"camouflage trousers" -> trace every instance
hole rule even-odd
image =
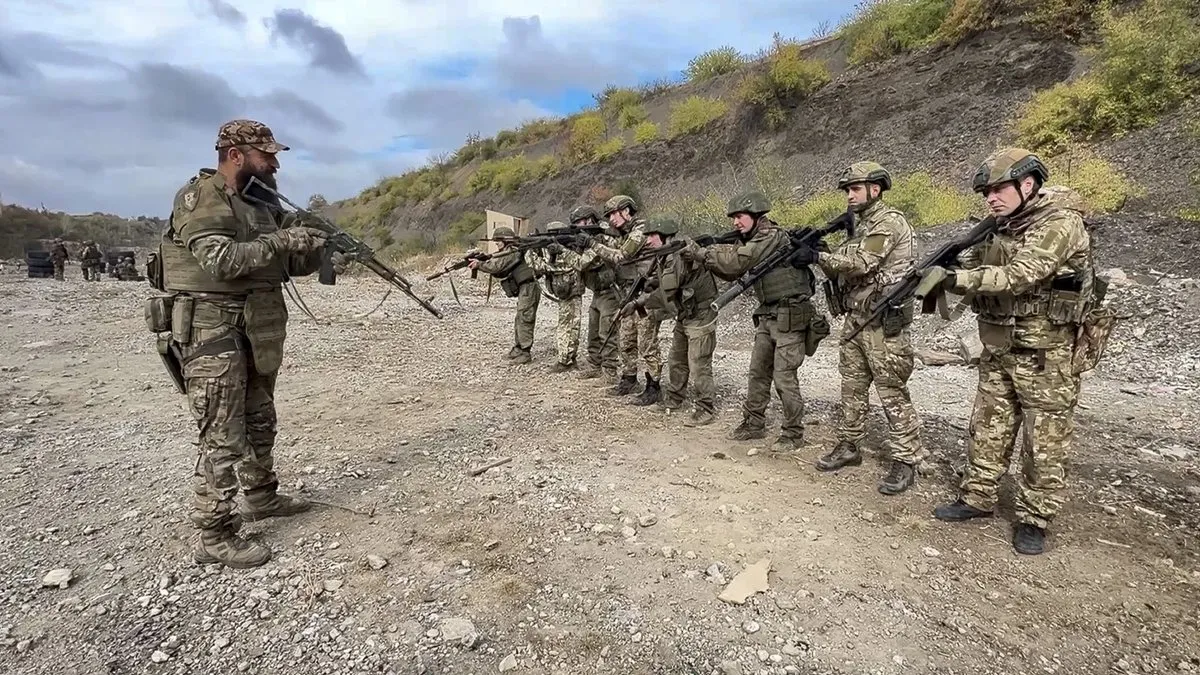
[[[590,364],[614,370],[618,369],[618,338],[615,334],[604,346],[604,340],[617,316],[619,300],[613,290],[594,292],[589,307],[587,348],[587,359]]]
[[[859,444],[865,435],[865,421],[869,406],[870,385],[874,382],[888,425],[885,447],[891,459],[909,464],[918,464],[924,457],[919,435],[920,421],[913,405],[907,384],[913,370],[914,353],[907,329],[893,337],[885,337],[882,328],[873,326],[863,330],[852,340],[841,345],[839,357],[839,370],[841,378],[841,399],[842,417],[837,432],[838,440]],[[848,330],[850,326],[848,322],[843,330]]]
[[[715,386],[712,361],[716,343],[716,313],[711,310],[700,319],[675,321],[668,358],[667,382],[663,388],[662,401],[666,407],[678,407],[684,400],[689,379],[693,382],[695,405],[698,410],[715,412]]]
[[[1019,348],[998,356],[985,349],[979,364],[979,382],[971,422],[967,469],[961,484],[963,501],[979,509],[991,510],[997,502],[999,480],[1007,472],[1020,431],[1022,471],[1018,474],[1015,510],[1018,521],[1045,528],[1060,509],[1065,498],[1066,460],[1073,434],[1073,414],[1080,388],[1080,379],[1071,370],[1073,346],[1067,342],[1041,352]]]
[[[650,311],[644,317],[636,313],[621,318],[619,331],[621,364],[620,375],[624,377],[637,376],[639,360],[648,375],[656,379],[661,376],[661,356],[659,340],[659,332],[663,317],[660,312]]]
[[[221,528],[231,523],[234,509],[233,498],[240,488],[250,490],[278,484],[273,467],[273,450],[277,422],[274,398],[276,373],[262,374],[255,371],[245,338],[238,329],[227,324],[216,328],[193,328],[191,342],[180,347],[188,403],[199,433],[199,456],[194,470],[193,499],[189,520],[200,529]]]
[[[577,296],[557,301],[558,311],[558,316],[556,328],[556,353],[558,362],[564,365],[568,365],[576,360],[579,345],[581,321],[582,296]]]
[[[514,325],[515,346],[525,351],[529,351],[533,346],[537,311],[542,293],[538,283],[531,281],[521,285],[518,292]]]
[[[770,402],[772,383],[780,399],[783,411],[780,436],[802,440],[804,404],[797,373],[806,357],[807,324],[793,325],[790,313],[778,315],[758,315],[749,368],[747,396],[743,404],[744,419],[751,427],[760,428],[765,427],[765,412]]]
[[[53,278],[57,280],[64,280],[65,265],[65,261],[58,259],[52,259],[53,273]]]

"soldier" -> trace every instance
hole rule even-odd
[[[477,269],[500,279],[502,288],[508,297],[518,297],[514,329],[516,343],[506,356],[516,364],[530,363],[537,310],[541,295],[534,271],[524,260],[524,252],[510,247],[510,240],[516,239],[516,234],[510,227],[500,226],[493,231],[493,239],[500,240],[499,252],[487,261],[472,260],[468,265],[471,270]]]
[[[610,395],[623,396],[633,392],[637,386],[637,367],[640,360],[645,369],[645,387],[632,404],[642,406],[657,403],[660,393],[661,359],[658,337],[659,329],[664,316],[660,310],[651,310],[644,317],[634,314],[621,319],[619,325],[619,346],[621,358],[621,378],[616,387],[609,391]],[[617,233],[615,237],[595,237],[584,256],[595,256],[608,262],[613,268],[624,299],[638,277],[648,271],[649,263],[639,267],[623,264],[641,250],[645,240],[645,222],[637,215],[637,206],[633,199],[625,195],[617,195],[606,201],[604,215]]]
[[[282,291],[284,276],[305,276],[319,269],[323,233],[242,198],[251,176],[273,187],[279,162],[276,154],[289,148],[277,142],[269,128],[258,121],[238,119],[220,126],[216,142],[218,169],[202,169],[176,192],[168,225],[160,243],[161,289],[169,293],[171,350],[163,359],[180,367],[172,373],[184,385],[199,433],[199,458],[195,467],[194,496],[190,518],[201,534],[193,555],[197,563],[221,563],[234,568],[256,567],[270,559],[270,548],[236,536],[242,521],[297,514],[312,508],[309,502],[279,493],[273,453],[277,422],[273,391],[283,354],[287,310]],[[233,500],[240,485],[246,496],[240,513],[235,513]]]
[[[117,276],[120,281],[142,281],[145,279],[137,270],[133,256],[128,256],[119,263],[117,270]]]
[[[842,381],[841,402],[842,418],[837,430],[838,444],[815,464],[821,472],[863,463],[859,444],[864,437],[870,387],[873,381],[888,422],[887,450],[891,460],[890,470],[877,489],[890,496],[907,490],[915,479],[915,467],[923,457],[919,436],[920,422],[912,403],[907,383],[913,369],[913,349],[908,332],[913,314],[911,299],[902,309],[890,308],[877,323],[868,326],[839,348],[839,369]],[[902,213],[882,201],[882,193],[892,187],[891,177],[884,167],[874,162],[857,162],[845,169],[836,186],[846,192],[848,205],[857,220],[851,236],[834,252],[818,252],[818,264],[828,278],[825,287],[828,303],[834,316],[847,315],[842,331],[850,331],[867,319],[879,297],[912,268],[916,251],[915,232]]]
[[[558,319],[556,327],[556,362],[549,370],[554,373],[564,372],[575,367],[579,341],[582,300],[584,286],[574,266],[563,259],[561,246],[554,246],[531,251],[527,256],[527,263],[538,274],[542,292],[558,305]],[[547,232],[568,233],[570,227],[558,220],[547,224]]]
[[[1073,415],[1080,388],[1080,376],[1073,363],[1078,328],[1097,299],[1094,293],[1095,275],[1089,236],[1080,211],[1064,200],[1064,189],[1043,187],[1049,173],[1039,157],[1024,149],[1011,148],[995,152],[980,165],[972,181],[973,189],[983,196],[992,215],[998,218],[999,230],[982,244],[960,255],[961,270],[930,269],[928,283],[944,278],[943,288],[971,299],[984,349],[979,365],[979,381],[970,428],[969,464],[961,483],[961,497],[935,509],[935,517],[948,522],[990,516],[997,502],[998,482],[1007,471],[1016,440],[1021,439],[1024,455],[1015,495],[1017,520],[1012,541],[1017,553],[1035,555],[1043,552],[1045,531],[1064,501],[1065,463],[1073,433]]]
[[[558,254],[565,263],[574,265],[579,272],[584,286],[592,292],[588,316],[587,353],[587,363],[578,375],[579,379],[594,379],[603,376],[606,382],[616,384],[618,375],[617,341],[611,340],[605,345],[603,336],[608,334],[613,321],[618,320],[619,300],[615,283],[616,277],[611,267],[593,255],[588,256],[586,263],[577,252],[566,250]],[[594,208],[589,206],[578,206],[569,215],[572,227],[594,226],[600,224],[600,216]]]
[[[53,267],[54,278],[60,281],[64,280],[65,265],[69,257],[68,252],[61,238],[56,237],[52,242],[50,249],[50,257]]]
[[[754,291],[759,303],[752,315],[756,330],[750,361],[747,396],[743,405],[743,421],[728,435],[733,441],[765,438],[765,412],[770,400],[772,382],[784,408],[781,430],[773,449],[776,454],[791,456],[802,446],[804,402],[799,386],[797,372],[806,356],[814,353],[820,340],[829,334],[828,322],[816,309],[811,300],[815,284],[814,274],[808,266],[818,261],[816,248],[801,248],[793,255],[792,262],[775,268],[754,285]],[[699,263],[722,279],[733,280],[781,247],[790,245],[788,234],[766,216],[772,206],[762,192],[748,192],[731,198],[726,211],[734,226],[742,234],[743,244],[720,244],[702,248],[692,243],[680,252],[685,258]]]
[[[699,264],[684,259],[677,252],[660,258],[653,268],[657,287],[621,309],[626,317],[639,310],[657,309],[675,316],[671,346],[668,355],[668,379],[658,405],[669,410],[681,408],[690,375],[694,383],[695,405],[692,416],[683,423],[688,426],[703,426],[715,421],[715,384],[713,376],[712,359],[716,341],[717,311],[710,307],[717,295],[716,282],[712,273]],[[678,224],[670,218],[654,218],[645,227],[647,248],[656,249],[669,244],[678,231]]]

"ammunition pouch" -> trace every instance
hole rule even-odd
[[[847,311],[842,298],[834,282],[827,278],[822,285],[827,305],[832,316],[837,317],[843,316]]]
[[[172,304],[170,331],[172,339],[178,344],[185,345],[191,342],[195,304],[195,299],[186,295],[176,295]]]
[[[172,315],[175,296],[171,293],[166,295],[158,295],[147,298],[144,307],[145,320],[148,331],[156,334],[172,331]]]
[[[824,315],[814,312],[807,331],[805,341],[805,352],[806,356],[810,356],[814,355],[821,341],[831,333],[831,327]]]
[[[511,275],[500,280],[500,285],[507,297],[516,297],[519,293],[520,285]]]
[[[160,255],[156,252],[150,252],[146,264],[146,276],[149,283],[154,289],[161,291],[166,291],[164,280],[162,260]]]
[[[1116,320],[1115,314],[1109,307],[1096,307],[1088,312],[1079,326],[1075,344],[1072,355],[1072,374],[1077,375],[1095,368],[1102,356],[1106,348],[1108,340],[1115,326]]]
[[[978,324],[980,341],[989,353],[999,356],[1007,353],[1013,348],[1014,334],[1014,324],[998,324],[980,320]]]
[[[885,309],[880,319],[880,323],[884,337],[889,338],[899,336],[913,321],[914,308],[912,300],[907,300],[900,306],[890,306]]]
[[[282,362],[288,312],[282,291],[277,290],[270,292],[251,293],[247,296],[244,307],[245,334],[250,344],[254,368],[258,373],[266,375],[278,370]]]

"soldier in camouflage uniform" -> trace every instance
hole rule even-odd
[[[542,293],[558,305],[558,319],[556,327],[556,362],[549,370],[556,374],[575,368],[579,342],[582,300],[584,286],[575,267],[564,259],[561,244],[549,247],[530,251],[526,257],[529,265],[538,276]],[[570,227],[558,220],[547,224],[547,232],[568,233]]]
[[[271,558],[270,548],[236,536],[242,521],[297,514],[312,507],[308,502],[279,493],[273,457],[277,423],[273,392],[283,355],[287,310],[281,286],[286,277],[309,275],[320,267],[321,231],[301,226],[295,218],[253,203],[242,196],[252,176],[274,187],[279,152],[289,149],[275,140],[269,127],[253,120],[233,120],[223,125],[217,134],[218,169],[202,169],[175,193],[172,212],[158,250],[158,270],[152,270],[156,288],[169,294],[149,299],[146,316],[165,317],[165,333],[160,331],[160,351],[175,377],[184,383],[191,413],[199,430],[199,456],[195,468],[194,497],[189,518],[201,533],[192,557],[199,563],[222,563],[234,568],[256,567]],[[246,498],[240,513],[235,512],[233,499],[241,485]]]
[[[619,345],[621,357],[621,380],[609,393],[615,396],[623,396],[634,392],[637,386],[637,368],[640,359],[645,370],[645,387],[632,404],[642,406],[657,403],[660,394],[661,358],[659,346],[659,328],[665,316],[661,310],[650,310],[645,317],[635,314],[621,318],[619,328]],[[639,266],[622,264],[642,250],[645,240],[645,222],[637,215],[637,206],[633,199],[625,195],[617,195],[606,201],[604,215],[617,233],[615,237],[596,237],[583,257],[593,256],[604,260],[613,267],[623,299],[638,278],[649,270],[649,261]]]
[[[809,266],[817,261],[817,249],[806,248],[795,251],[791,264],[780,265],[763,277],[753,288],[759,304],[752,314],[756,330],[750,364],[747,395],[743,407],[743,421],[728,435],[733,441],[765,438],[765,412],[770,400],[772,383],[779,396],[784,411],[780,435],[775,442],[774,453],[792,456],[802,446],[804,402],[799,386],[797,372],[806,357],[815,353],[818,343],[829,334],[828,320],[816,310],[811,300],[816,279]],[[733,196],[726,212],[742,236],[742,244],[720,244],[702,248],[693,243],[681,251],[684,258],[700,263],[720,278],[732,281],[783,246],[791,245],[787,233],[766,216],[771,207],[768,199],[760,191]]]
[[[120,281],[143,281],[144,277],[138,272],[133,256],[127,256],[118,263],[117,272],[117,276]]]
[[[60,281],[64,280],[65,265],[69,257],[68,252],[61,238],[55,238],[52,242],[50,249],[50,257],[53,267],[53,274],[55,279]]]
[[[980,245],[960,255],[960,270],[931,269],[925,281],[971,299],[984,349],[979,367],[979,382],[970,429],[969,461],[958,500],[935,508],[936,518],[952,522],[991,515],[996,504],[999,479],[1007,472],[1019,438],[1022,446],[1022,471],[1018,474],[1013,542],[1016,552],[1032,555],[1043,552],[1045,531],[1064,501],[1065,464],[1073,433],[1073,416],[1081,384],[1074,358],[1079,325],[1098,298],[1094,295],[1096,281],[1090,241],[1081,213],[1064,203],[1062,190],[1043,187],[1049,172],[1037,156],[1018,147],[995,152],[982,163],[973,178],[973,189],[984,197],[991,212],[1000,221],[999,230]]]
[[[616,384],[618,376],[617,340],[610,340],[605,345],[604,337],[618,318],[619,302],[615,272],[601,259],[592,254],[585,258],[579,253],[568,249],[558,252],[559,258],[565,264],[573,265],[580,275],[583,284],[592,294],[588,312],[587,363],[578,375],[579,379],[594,379],[603,376],[605,383]],[[601,224],[599,213],[591,206],[578,206],[569,215],[572,227],[583,227]]]
[[[506,356],[515,363],[522,364],[531,362],[531,350],[534,338],[536,315],[541,295],[534,270],[525,262],[524,252],[510,247],[509,241],[516,239],[516,233],[506,225],[494,229],[493,239],[500,240],[500,251],[486,261],[472,260],[469,264],[469,268],[487,273],[500,280],[502,289],[508,297],[517,297],[517,304],[514,325],[515,344]]]
[[[644,294],[621,310],[626,317],[638,311],[658,310],[674,317],[675,321],[671,345],[668,355],[668,371],[667,382],[659,402],[661,407],[671,410],[681,408],[690,376],[694,384],[695,406],[692,415],[683,423],[688,426],[703,426],[715,421],[715,386],[712,363],[716,342],[717,311],[710,306],[717,296],[716,282],[712,273],[698,263],[685,260],[678,252],[661,257],[652,268],[657,283],[654,289]],[[647,248],[657,249],[669,243],[679,230],[675,220],[660,217],[651,219],[645,228]]]
[[[86,281],[98,281],[100,278],[102,254],[95,242],[90,240],[85,242],[80,254],[83,276]]]
[[[919,436],[920,421],[912,403],[907,383],[913,369],[914,354],[908,330],[913,314],[911,300],[901,309],[892,308],[840,347],[839,368],[842,382],[841,401],[842,418],[837,430],[838,444],[815,463],[818,470],[829,471],[863,463],[859,444],[864,437],[870,387],[873,381],[888,422],[887,448],[891,461],[890,471],[878,486],[880,493],[891,495],[906,491],[916,478],[915,466],[924,458]],[[883,202],[882,193],[891,188],[892,180],[885,168],[874,162],[857,162],[844,170],[836,187],[845,192],[856,222],[853,233],[835,252],[818,252],[818,264],[826,275],[826,294],[833,316],[847,315],[842,331],[849,331],[866,321],[879,297],[912,268],[916,251],[915,232],[901,212]]]

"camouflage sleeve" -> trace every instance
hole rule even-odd
[[[971,269],[978,268],[982,263],[982,246],[976,246],[965,250],[959,254],[958,259],[960,269]]]
[[[748,241],[741,245],[733,244],[713,245],[707,249],[703,259],[705,267],[719,277],[728,281],[735,280],[782,245],[789,243],[788,236],[778,229],[765,229],[759,231]]]
[[[825,274],[851,278],[870,275],[880,269],[887,257],[895,248],[910,227],[904,218],[894,213],[888,213],[871,226],[857,247],[847,247],[844,243],[837,251],[830,253],[824,252],[818,253],[818,263]]]
[[[525,263],[536,272],[543,273],[548,273],[554,270],[546,254],[543,250],[529,251],[525,257]]]
[[[504,277],[511,273],[521,260],[521,256],[519,251],[511,250],[498,253],[488,260],[481,262],[477,269],[491,275],[499,277]]]
[[[608,238],[596,237],[587,251],[607,262],[615,265],[620,264],[639,253],[643,248],[646,237],[644,230],[644,225],[639,223],[633,227],[629,234],[622,240],[615,240]]]
[[[249,242],[239,242],[234,240],[240,227],[229,203],[218,189],[207,181],[199,181],[179,192],[174,204],[172,218],[173,228],[179,241],[191,251],[203,269],[216,278],[222,280],[238,278],[256,270],[277,264],[285,255],[278,249],[276,240],[261,236]]]
[[[219,234],[209,234],[192,238],[189,248],[203,269],[219,280],[234,279],[277,263],[277,261],[286,261],[287,254],[276,249],[273,241],[262,237],[249,242],[237,242],[230,236]]]
[[[1018,246],[1010,262],[1003,265],[981,265],[972,269],[959,271],[955,276],[953,292],[961,294],[972,292],[979,294],[1005,294],[1020,295],[1026,293],[1039,283],[1049,278],[1073,255],[1088,246],[1088,237],[1081,217],[1074,211],[1064,211],[1031,228]]]

